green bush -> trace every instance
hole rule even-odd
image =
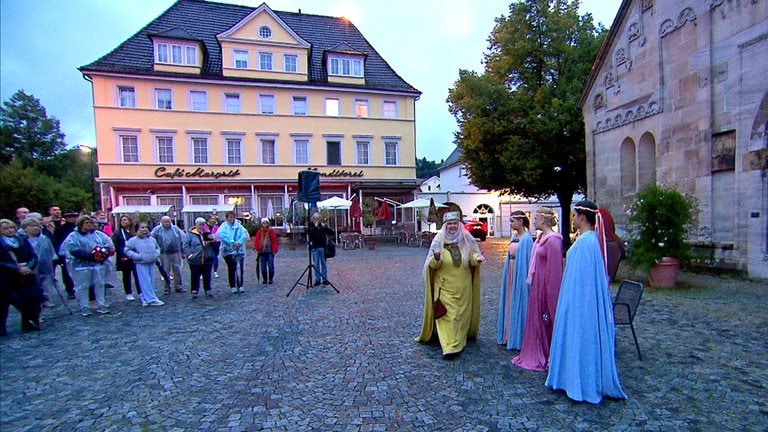
[[[628,251],[628,261],[634,267],[649,270],[653,267],[664,257],[673,257],[679,259],[684,263],[689,261],[691,257],[691,245],[688,241],[688,234],[692,228],[694,217],[695,200],[667,186],[661,186],[653,184],[639,192],[629,210],[628,229],[631,246]]]

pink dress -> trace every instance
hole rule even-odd
[[[547,371],[554,320],[563,271],[562,236],[558,233],[552,233],[538,237],[533,246],[529,273],[530,289],[528,303],[528,309],[520,354],[512,359],[513,363],[525,369],[536,371]]]

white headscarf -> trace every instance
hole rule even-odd
[[[485,260],[475,238],[466,230],[462,223],[459,223],[459,230],[453,235],[449,234],[446,229],[446,224],[444,224],[435,236],[430,246],[423,269],[423,276],[426,276],[429,267],[429,263],[435,251],[443,253],[443,244],[458,243],[462,259],[462,264],[465,268],[469,268],[469,262],[472,255],[476,253],[478,260]]]

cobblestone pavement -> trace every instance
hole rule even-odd
[[[192,301],[188,293],[161,296],[167,306],[142,308],[138,302],[126,302],[119,287],[107,293],[114,313],[90,317],[70,316],[62,305],[44,312],[43,332],[23,335],[18,327],[18,314],[12,312],[8,322],[10,336],[0,339],[0,431],[255,431],[371,431],[640,430],[651,431],[768,430],[768,336],[768,287],[763,283],[683,275],[681,289],[646,291],[635,322],[644,360],[638,360],[628,327],[617,329],[617,354],[620,379],[629,399],[625,401],[604,400],[600,405],[576,403],[544,386],[545,374],[525,371],[509,363],[514,354],[495,343],[499,285],[505,240],[490,240],[481,244],[489,261],[483,264],[481,335],[454,361],[443,360],[438,346],[413,342],[420,328],[423,297],[421,269],[426,249],[379,243],[375,250],[339,250],[337,257],[329,260],[330,278],[340,292],[324,286],[307,289],[301,285],[285,296],[308,263],[306,249],[279,251],[275,285],[254,285],[252,254],[247,261],[246,294],[229,294],[225,278],[214,279],[214,297]]]

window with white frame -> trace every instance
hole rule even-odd
[[[180,211],[183,205],[183,197],[180,195],[158,195],[156,198],[158,205],[172,205],[175,211]]]
[[[128,163],[139,163],[139,138],[135,135],[120,135],[120,151],[123,156],[123,162]]]
[[[392,119],[397,118],[398,113],[397,112],[397,102],[393,101],[384,101],[382,110],[384,118],[390,118]]]
[[[172,93],[171,89],[155,89],[155,101],[157,109],[168,110],[172,110]]]
[[[192,44],[173,43],[163,42],[155,43],[155,61],[159,63],[179,65],[197,65],[197,46]]]
[[[183,53],[182,46],[180,45],[171,45],[171,63],[176,64],[182,64],[183,62]]]
[[[219,197],[216,195],[190,195],[189,198],[190,204],[195,205],[210,205],[214,206],[219,204]]]
[[[233,54],[234,64],[235,69],[248,69],[249,65],[249,55],[247,50],[234,50]]]
[[[198,164],[208,164],[208,139],[204,137],[192,137],[192,143],[193,163]]]
[[[237,165],[242,164],[242,140],[238,138],[225,138],[226,152],[226,164],[233,164]]]
[[[271,28],[265,25],[262,25],[258,30],[259,37],[263,39],[270,39],[272,36],[272,32]]]
[[[131,86],[118,86],[119,104],[120,107],[131,108],[136,108],[135,88]]]
[[[325,116],[340,116],[340,100],[337,98],[325,98]]]
[[[236,217],[241,217],[245,212],[249,212],[251,208],[251,195],[224,195],[224,199],[223,202],[228,204],[238,202],[235,206]],[[237,201],[234,200],[237,199]]]
[[[301,137],[299,138],[294,138],[293,142],[294,150],[294,163],[298,165],[309,165],[309,139],[305,137]]]
[[[366,140],[358,139],[355,144],[356,144],[356,163],[359,165],[370,165],[370,141]]]
[[[269,52],[259,52],[259,69],[262,70],[269,71],[273,70],[273,54]]]
[[[122,196],[121,198],[123,205],[131,206],[150,205],[150,196]]]
[[[336,76],[357,77],[363,77],[363,61],[361,57],[333,54],[328,57],[328,74]]]
[[[355,113],[358,118],[367,118],[369,115],[369,100],[358,99],[354,101],[355,105]]]
[[[137,136],[133,135],[120,135],[120,142],[122,158],[122,162],[127,163],[139,163],[138,140]]]
[[[156,62],[161,63],[169,63],[169,45],[165,43],[159,43],[155,45],[156,58]]]
[[[292,103],[292,109],[293,115],[300,115],[302,116],[307,115],[307,96],[293,96]]]
[[[283,195],[260,195],[258,200],[259,202],[259,209],[254,209],[260,213],[257,213],[263,217],[274,218],[277,212],[284,211]],[[271,215],[270,212],[270,207],[271,209]]]
[[[385,165],[392,166],[399,165],[399,142],[394,140],[385,140],[384,145],[385,161]]]
[[[275,114],[275,95],[259,95],[259,114]]]
[[[282,69],[286,72],[294,73],[298,72],[298,56],[291,54],[285,54],[283,58],[284,59],[283,64],[284,68]]]
[[[158,163],[165,164],[169,164],[174,163],[174,153],[173,138],[166,136],[156,136]]]
[[[207,93],[204,91],[193,91],[195,90],[189,92],[190,98],[190,110],[195,111],[207,111]]]
[[[276,157],[275,138],[261,138],[260,143],[261,163],[265,165],[276,165]]]
[[[197,48],[193,46],[186,46],[185,49],[185,64],[190,65],[197,65]]]
[[[225,112],[230,113],[237,113],[241,112],[241,108],[240,95],[239,93],[225,93],[225,102],[224,104],[225,108]]]

